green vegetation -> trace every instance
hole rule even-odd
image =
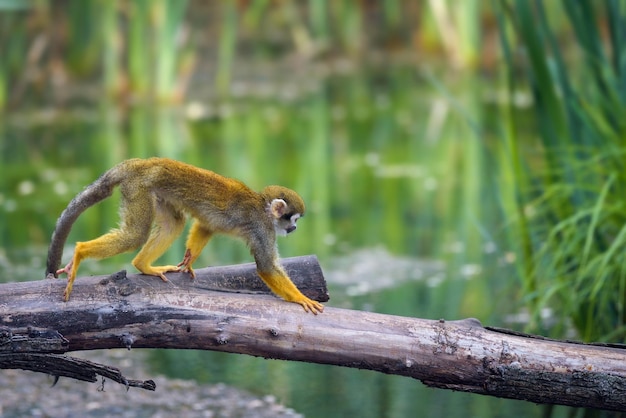
[[[509,106],[504,113],[501,168],[503,180],[500,185],[505,203],[505,212],[514,225],[513,242],[517,242],[524,297],[534,315],[529,326],[532,330],[563,337],[575,329],[579,337],[587,341],[624,341],[626,283],[626,167],[625,163],[626,115],[626,33],[624,27],[626,12],[623,2],[607,1],[598,8],[598,1],[563,1],[566,41],[560,39],[542,2],[515,1],[503,2],[499,17],[501,31]],[[511,107],[520,90],[532,93],[533,112],[522,120]],[[541,315],[547,308],[553,312],[547,322],[557,321],[553,326],[541,321]],[[537,142],[524,136],[521,132],[530,132]],[[532,125],[530,129],[522,127],[523,123]]]

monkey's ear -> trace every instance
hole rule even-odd
[[[285,214],[288,209],[288,206],[286,202],[282,199],[273,199],[270,205],[270,209],[271,213],[275,218],[279,218]]]

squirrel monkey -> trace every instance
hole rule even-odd
[[[305,310],[315,314],[323,312],[323,305],[306,297],[299,291],[279,264],[275,235],[286,235],[296,230],[296,223],[305,211],[304,202],[296,192],[281,186],[267,186],[259,194],[239,181],[221,176],[213,172],[165,158],[127,159],[106,172],[72,200],[57,221],[49,249],[47,263],[47,278],[56,277],[62,273],[68,273],[68,282],[64,292],[64,301],[69,299],[79,265],[84,258],[104,258],[142,247],[131,263],[143,274],[157,276],[167,282],[166,272],[187,272],[195,279],[195,274],[192,265],[213,234],[224,233],[239,237],[246,241],[256,262],[258,274],[273,292],[287,301],[300,304]],[[115,186],[121,189],[120,227],[91,241],[77,242],[72,260],[64,268],[59,269],[64,245],[73,223],[84,210],[110,196]],[[153,266],[153,262],[164,253],[183,229],[185,222],[185,212],[195,219],[187,239],[185,256],[179,265]]]

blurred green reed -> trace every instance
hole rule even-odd
[[[543,1],[499,1],[498,19],[506,65],[503,69],[509,104],[504,110],[501,146],[501,179],[500,183],[505,211],[512,224],[513,239],[517,241],[524,288],[523,295],[532,313],[531,330],[548,332],[554,336],[564,336],[574,327],[578,336],[586,341],[606,340],[625,341],[626,257],[626,173],[625,169],[626,115],[626,7],[622,1],[595,2],[586,0],[562,1],[560,11],[566,18],[566,31],[570,34],[566,49],[551,23],[555,14],[546,11]],[[512,106],[521,92],[528,92],[532,99],[532,112],[523,120]],[[543,322],[541,318],[546,308],[552,309],[552,317]],[[537,131],[536,140],[523,133]]]
[[[486,9],[479,0],[469,0],[459,3],[437,0],[422,4],[409,1],[389,0],[374,5],[348,0],[313,0],[306,2],[271,2],[267,0],[190,2],[186,0],[69,0],[62,2],[47,0],[2,0],[0,4],[0,44],[2,48],[0,63],[0,108],[44,98],[54,84],[78,81],[99,87],[110,99],[130,98],[142,100],[179,101],[184,99],[194,78],[213,79],[208,85],[212,93],[225,98],[229,93],[234,75],[243,70],[235,65],[243,52],[258,58],[283,59],[286,53],[294,53],[305,59],[329,56],[362,56],[376,49],[442,51],[459,67],[474,66],[477,62],[481,21]]]

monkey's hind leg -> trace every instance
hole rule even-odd
[[[68,301],[72,290],[74,281],[81,261],[87,258],[108,258],[137,248],[147,240],[154,215],[154,207],[149,196],[144,193],[137,193],[131,194],[127,188],[122,185],[121,226],[98,238],[85,242],[77,242],[72,260],[64,270],[69,270],[68,281],[64,294],[64,300]],[[146,206],[145,202],[151,202]]]
[[[156,204],[155,225],[146,243],[131,263],[144,274],[149,275],[158,276],[164,281],[168,281],[164,273],[180,271],[179,266],[170,265],[162,266],[152,266],[152,263],[160,257],[171,245],[182,231],[184,227],[185,221],[184,215],[171,205],[157,198]]]
[[[72,259],[65,268],[58,271],[57,273],[68,273],[68,281],[64,293],[64,300],[68,301],[73,288],[73,284],[76,277],[79,265],[85,258],[107,258],[137,248],[145,239],[145,235],[139,234],[131,235],[123,230],[114,230],[93,240],[85,242],[77,242],[75,248],[74,254]]]

